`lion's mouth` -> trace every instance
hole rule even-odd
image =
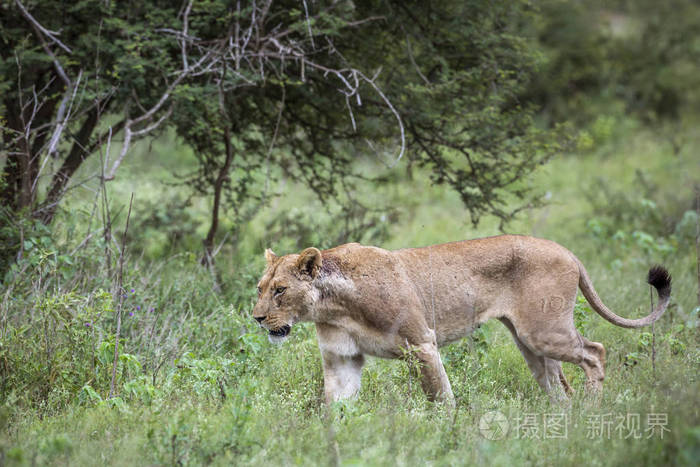
[[[290,325],[285,325],[283,326],[277,330],[269,330],[269,334],[270,336],[279,337],[286,337],[289,333],[291,329]]]

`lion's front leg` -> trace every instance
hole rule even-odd
[[[356,397],[360,388],[362,367],[364,363],[364,358],[352,336],[339,327],[321,323],[316,323],[317,337],[323,361],[325,399],[327,403],[343,399]]]
[[[347,356],[340,355],[327,351],[322,351],[324,379],[324,390],[326,403],[330,403],[339,400],[352,398],[356,397],[360,389],[362,368],[364,362],[364,358],[362,354]]]

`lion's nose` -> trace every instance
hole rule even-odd
[[[257,322],[261,323],[265,318],[266,317],[254,317]]]

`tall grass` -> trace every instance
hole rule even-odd
[[[689,134],[685,150],[673,157],[664,139],[635,127],[580,154],[562,156],[543,168],[533,184],[551,195],[548,207],[528,212],[507,230],[550,238],[568,247],[585,263],[603,300],[618,314],[633,317],[649,313],[649,290],[644,281],[649,264],[662,261],[674,276],[673,300],[662,320],[652,329],[624,330],[607,323],[580,300],[575,311],[576,326],[587,338],[604,343],[608,352],[604,396],[597,401],[584,397],[582,370],[566,363],[563,370],[576,391],[570,404],[552,405],[534,380],[505,327],[496,322],[486,324],[474,336],[441,349],[458,405],[454,412],[428,402],[409,368],[402,362],[368,359],[358,400],[323,406],[322,372],[312,324],[297,325],[286,344],[274,348],[248,316],[266,246],[281,254],[344,237],[338,212],[319,205],[309,193],[291,187],[246,225],[235,227],[235,247],[226,244],[217,259],[222,291],[214,294],[212,276],[198,265],[197,251],[208,206],[204,200],[193,200],[186,211],[177,212],[176,206],[189,195],[180,188],[164,188],[157,183],[141,184],[137,193],[124,280],[126,294],[116,398],[107,399],[114,344],[114,287],[102,237],[97,236],[76,249],[84,237],[93,197],[76,192],[68,202],[82,208],[62,213],[56,232],[33,239],[27,255],[7,278],[0,316],[0,463],[69,465],[326,464],[358,465],[567,464],[605,465],[629,463],[693,465],[700,459],[698,314],[692,242],[686,227],[698,135]],[[433,185],[417,170],[412,180],[398,174],[392,184],[357,190],[366,203],[388,209],[351,238],[392,248],[423,245],[499,233],[495,221],[487,220],[474,230],[453,193]],[[132,166],[109,192],[119,228],[119,206],[128,203],[129,183],[141,183],[144,166]],[[492,439],[479,428],[483,416],[493,410],[504,414],[509,427],[504,439]],[[545,421],[565,418],[566,436],[555,437]],[[641,437],[629,436],[627,417],[639,415]],[[664,433],[646,430],[655,416],[667,416]],[[159,142],[149,164],[174,148],[168,140]],[[643,190],[634,169],[640,170],[650,185]]]

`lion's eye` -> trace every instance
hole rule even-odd
[[[275,290],[275,295],[280,295],[285,292],[286,288],[287,287],[277,287]]]
[[[258,297],[260,297],[262,293],[262,289],[259,287],[257,287],[257,291]]]

